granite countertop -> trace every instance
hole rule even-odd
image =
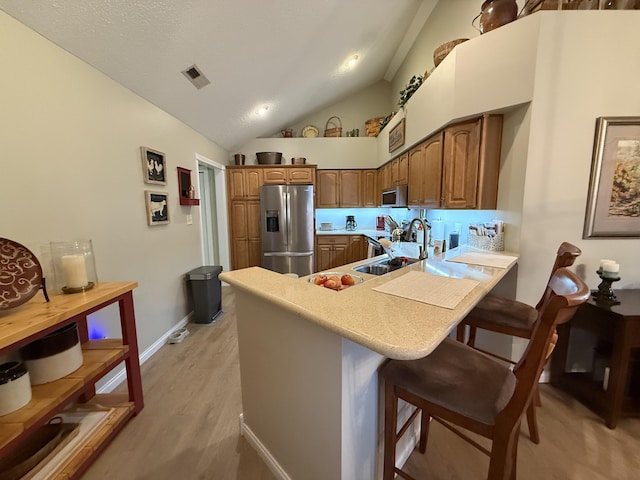
[[[274,303],[282,308],[296,313],[303,318],[387,357],[404,360],[420,358],[429,355],[480,299],[486,295],[515,264],[515,260],[506,268],[489,267],[451,262],[445,260],[462,252],[476,250],[463,246],[447,252],[443,255],[424,260],[382,276],[377,276],[355,272],[352,267],[368,263],[376,259],[369,259],[336,268],[335,271],[358,275],[364,278],[364,282],[340,291],[335,291],[310,283],[307,277],[296,279],[258,267],[254,267],[222,273],[220,279],[239,289]],[[453,310],[378,292],[372,289],[411,271],[419,271],[446,277],[471,279],[480,282]],[[500,252],[516,257],[514,253]]]

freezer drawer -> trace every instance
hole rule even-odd
[[[290,253],[270,252],[263,253],[262,267],[274,271],[281,273],[295,273],[301,276],[311,275],[314,269],[314,256],[313,252]]]

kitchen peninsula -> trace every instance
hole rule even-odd
[[[381,479],[381,461],[382,435],[379,416],[377,369],[386,358],[413,359],[426,356],[447,336],[468,311],[506,275],[515,263],[515,257],[503,268],[458,263],[446,260],[466,250],[462,247],[447,252],[446,257],[430,258],[382,276],[363,274],[364,282],[341,291],[334,291],[308,282],[306,278],[295,279],[257,267],[222,273],[219,277],[235,289],[243,410],[242,433],[261,455],[279,479]],[[471,279],[479,283],[452,310],[378,292],[374,288],[416,270],[443,277]],[[370,259],[335,269],[355,274],[352,267],[367,263]]]

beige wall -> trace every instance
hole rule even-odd
[[[176,166],[195,169],[195,153],[225,164],[228,153],[183,124],[0,11],[0,63],[2,67],[0,78],[0,235],[24,244],[40,258],[46,259],[45,249],[50,241],[88,238],[93,240],[99,281],[135,280],[140,284],[134,295],[140,350],[144,351],[189,313],[185,299],[183,274],[201,264],[199,207],[183,207],[178,204]],[[168,184],[164,186],[144,184],[139,146],[146,146],[166,153]],[[147,189],[165,191],[169,193],[171,224],[149,228],[146,221],[144,193]],[[98,317],[109,324],[110,336],[118,334],[112,312]],[[186,214],[193,214],[193,225],[186,225]]]

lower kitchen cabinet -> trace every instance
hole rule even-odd
[[[366,258],[367,248],[367,243],[365,237],[361,235],[320,235],[316,237],[316,271],[326,271],[346,264],[355,262]]]

